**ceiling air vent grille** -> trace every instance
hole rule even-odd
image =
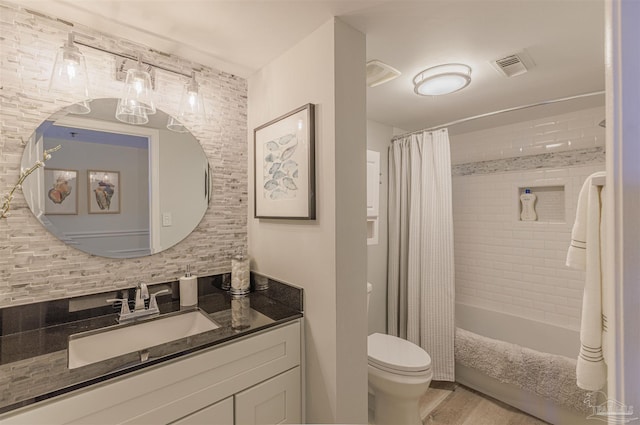
[[[366,63],[366,73],[367,83],[368,87],[374,87],[390,81],[398,77],[401,73],[396,69],[380,61],[376,60],[372,60]]]
[[[506,77],[512,77],[526,73],[534,64],[530,57],[524,51],[519,53],[510,55],[493,61],[492,64],[496,70]]]

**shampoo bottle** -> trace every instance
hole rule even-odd
[[[189,306],[193,306],[197,305],[198,295],[197,276],[192,275],[190,271],[190,267],[188,264],[185,276],[181,277],[179,281],[180,299],[180,306],[183,307]]]
[[[535,211],[535,202],[537,198],[536,194],[531,193],[531,190],[527,188],[524,193],[520,195],[520,199],[522,204],[521,217],[521,221],[537,221],[537,215]]]

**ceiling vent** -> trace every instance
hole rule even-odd
[[[512,77],[524,74],[535,65],[533,61],[527,53],[524,50],[518,53],[509,55],[491,62],[492,66],[502,75],[508,77]]]
[[[372,60],[366,63],[366,69],[367,87],[374,87],[390,81],[396,78],[401,75],[400,71],[380,61],[376,60]]]

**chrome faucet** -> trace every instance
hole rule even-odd
[[[135,311],[142,310],[146,308],[145,304],[145,300],[149,299],[149,294],[147,285],[143,283],[139,283],[136,288],[135,301]]]
[[[158,291],[150,295],[146,284],[141,283],[136,286],[135,301],[135,305],[133,310],[129,309],[128,298],[108,299],[107,303],[114,303],[119,302],[121,305],[120,313],[118,319],[118,323],[128,323],[143,318],[150,318],[159,315],[160,313],[157,303],[156,297],[161,294],[168,293],[168,289]],[[150,299],[148,308],[146,309],[145,300]]]

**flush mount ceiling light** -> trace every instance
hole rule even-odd
[[[415,76],[413,80],[415,93],[419,95],[428,96],[434,96],[452,93],[462,89],[470,84],[471,80],[471,68],[463,64],[445,64],[426,69]]]
[[[58,49],[55,60],[49,84],[49,91],[63,95],[65,100],[71,100],[74,104],[67,107],[68,112],[79,114],[85,114],[90,113],[87,71],[84,57],[77,46],[74,43],[74,34],[69,32],[68,39],[64,45]]]

